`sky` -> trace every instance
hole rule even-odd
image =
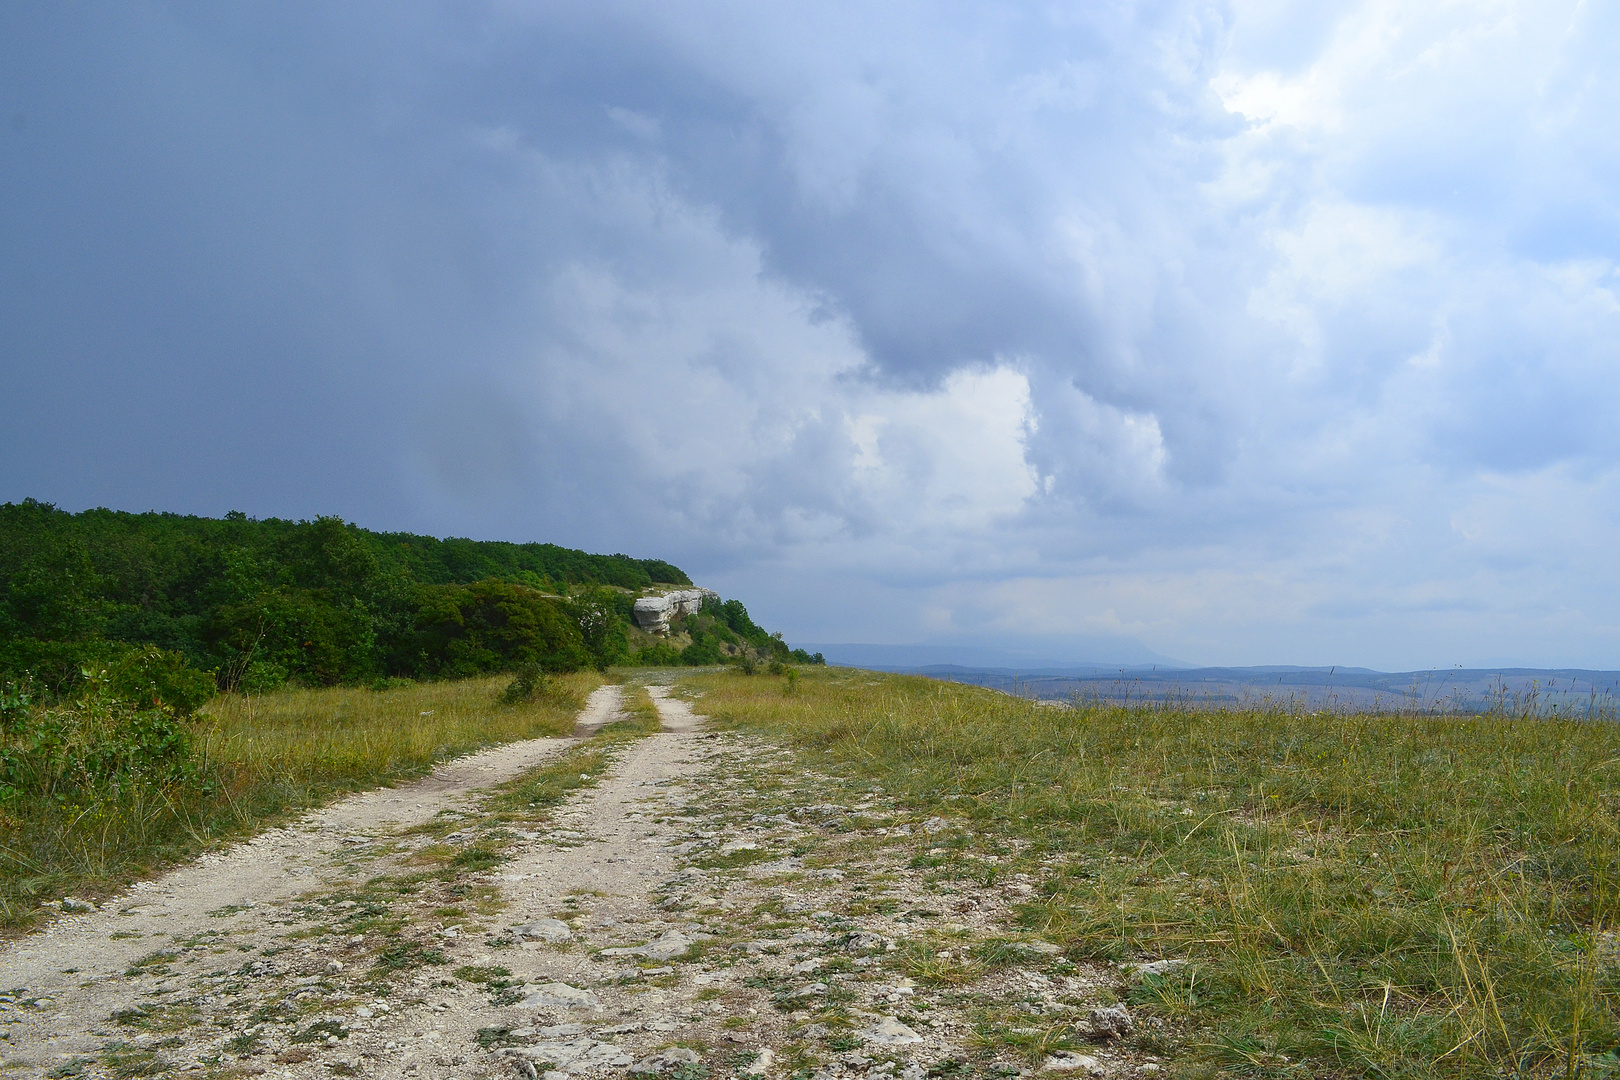
[[[298,519],[333,513],[367,527],[560,544],[672,560],[794,641],[1014,645],[1101,661],[1158,656],[1199,664],[1347,664],[1392,670],[1502,664],[1620,668],[1620,8],[1565,1],[914,3],[613,2],[126,3],[9,3],[0,8],[0,500]]]

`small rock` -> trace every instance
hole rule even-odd
[[[657,1075],[673,1071],[685,1065],[696,1065],[701,1059],[696,1052],[686,1048],[674,1047],[643,1058],[631,1066],[629,1071],[634,1075]]]
[[[562,1024],[540,1027],[534,1032],[543,1038],[552,1039],[576,1036],[587,1032],[585,1026],[578,1024]]]
[[[767,1075],[774,1063],[775,1058],[774,1053],[770,1048],[762,1048],[755,1059],[745,1070],[746,1075],[761,1076]]]
[[[563,1040],[543,1042],[521,1047],[504,1047],[497,1052],[504,1056],[544,1063],[554,1067],[593,1071],[607,1066],[623,1068],[632,1062],[631,1056],[612,1044],[597,1041],[585,1034]]]
[[[514,938],[521,939],[527,938],[552,943],[558,943],[569,940],[573,935],[569,926],[561,920],[550,918],[545,918],[528,923],[512,927],[510,933]]]
[[[921,827],[925,832],[931,833],[935,833],[943,831],[949,828],[949,822],[942,817],[934,816],[926,820]]]
[[[791,967],[790,971],[795,974],[808,974],[814,972],[825,965],[825,960],[819,957],[812,957],[796,964]]]
[[[69,913],[93,912],[98,910],[95,904],[78,898],[69,897],[63,899],[60,904],[62,912]]]
[[[871,1045],[886,1046],[906,1045],[921,1042],[923,1038],[912,1029],[899,1021],[895,1016],[880,1017],[873,1026],[858,1033],[858,1038]]]
[[[526,996],[519,1004],[520,1008],[528,1009],[539,1008],[595,1008],[599,1004],[597,996],[592,992],[576,988],[564,983],[551,982],[528,989]]]
[[[1084,1072],[1091,1076],[1101,1076],[1104,1070],[1096,1058],[1072,1051],[1060,1050],[1048,1056],[1042,1064],[1043,1070],[1057,1072]]]
[[[570,1080],[570,1074],[560,1070],[546,1070],[541,1076],[541,1080]]]
[[[698,938],[685,935],[677,930],[670,930],[660,937],[642,946],[601,949],[600,956],[642,956],[650,959],[668,961],[685,955]]]
[[[1162,976],[1187,965],[1188,961],[1181,959],[1167,959],[1126,966],[1127,970],[1138,976]]]
[[[374,1015],[373,1011],[367,1007],[362,1006],[357,1008],[353,1011],[356,1017],[362,1019],[371,1019]]]
[[[1138,1072],[1147,1075],[1157,1075],[1161,1070],[1160,1064],[1149,1062],[1138,1066]]]
[[[1022,952],[1043,956],[1053,956],[1063,953],[1063,948],[1052,943],[1040,940],[1031,941],[1015,943],[1014,947]]]
[[[325,969],[326,973],[331,974],[335,974],[341,972],[344,967],[342,962],[334,959],[328,962]]]
[[[925,1080],[928,1074],[927,1070],[919,1064],[915,1063],[908,1063],[900,1074],[900,1080]]]
[[[524,1058],[516,1057],[511,1058],[514,1072],[523,1080],[538,1080],[539,1075],[535,1065]]]
[[[1093,1008],[1088,1015],[1085,1034],[1091,1039],[1100,1040],[1123,1038],[1134,1030],[1134,1023],[1125,1005],[1116,1005]]]
[[[849,951],[856,952],[865,952],[879,950],[892,950],[896,947],[892,939],[884,935],[868,931],[857,931],[848,935],[844,942],[844,948]]]

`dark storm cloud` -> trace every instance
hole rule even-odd
[[[817,638],[983,634],[1137,635],[1160,652],[1200,659],[1415,662],[1514,652],[1525,634],[1582,663],[1620,642],[1602,612],[1619,584],[1601,556],[1614,534],[1616,277],[1613,16],[1578,5],[1284,5],[1163,1],[1074,5],[461,4],[12,6],[0,15],[0,435],[0,495],[138,508],[346,516],[381,526],[548,540],[665,556],[756,600],[767,619]],[[1549,499],[1580,507],[1555,538],[1521,527]]]

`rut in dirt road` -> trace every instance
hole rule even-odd
[[[7,1074],[19,1068],[18,1059],[49,1058],[54,1066],[63,1053],[87,1052],[102,1042],[90,1030],[119,1009],[128,1008],[142,990],[123,974],[153,954],[155,942],[185,940],[229,926],[232,935],[242,935],[258,922],[250,913],[261,905],[281,905],[314,889],[353,877],[355,856],[375,838],[397,834],[466,804],[485,789],[531,769],[574,744],[572,739],[542,738],[508,744],[446,762],[419,782],[357,794],[152,880],[135,884],[124,896],[107,901],[97,913],[67,916],[46,929],[0,947],[0,987],[12,988],[0,1031],[0,1052]],[[619,716],[620,687],[606,685],[593,692],[579,718],[580,725],[595,728]],[[45,1006],[17,1008],[19,1003],[43,1001]]]

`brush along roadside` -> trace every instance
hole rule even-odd
[[[1126,1045],[1173,1060],[1185,1074],[1305,1075],[1331,1071],[1397,1076],[1571,1075],[1620,1068],[1620,975],[1613,926],[1620,903],[1620,729],[1612,725],[1474,718],[1307,716],[1253,712],[1045,708],[983,689],[836,668],[803,671],[791,694],[782,679],[704,673],[682,679],[717,726],[781,741],[831,786],[886,802],[910,835],[881,837],[910,846],[909,867],[939,894],[991,889],[1013,905],[1020,928],[1060,947],[1065,960],[1098,970],[1136,1021]],[[972,986],[999,962],[981,941],[963,952],[942,939],[916,953],[915,974],[940,986]],[[1039,1023],[1006,1024],[989,1015],[979,1030],[982,1042],[1050,1049]],[[847,812],[842,819],[867,842],[879,842]]]
[[[491,745],[570,732],[583,699],[602,679],[594,672],[550,676],[545,693],[508,705],[498,700],[510,677],[418,684],[381,691],[362,688],[283,690],[262,695],[224,695],[211,701],[184,725],[184,761],[166,761],[166,770],[102,783],[91,770],[56,770],[50,791],[21,790],[0,807],[0,931],[19,932],[61,909],[62,897],[82,905],[226,840],[253,833],[340,795],[425,775],[436,763]],[[79,753],[93,761],[100,746],[54,748],[53,755]],[[8,733],[10,751],[29,741],[21,727]]]

